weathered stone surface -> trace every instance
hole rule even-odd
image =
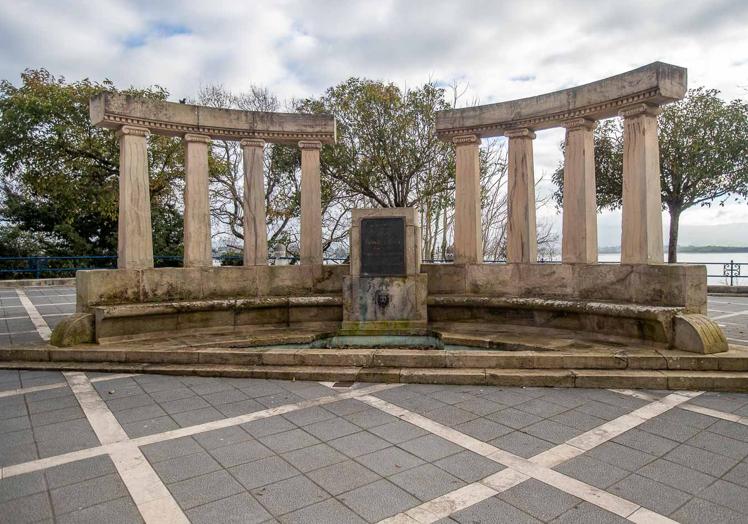
[[[93,342],[95,337],[94,330],[94,315],[90,313],[77,313],[61,320],[55,327],[52,333],[50,341],[51,344],[58,347],[67,347],[89,342]]]
[[[418,276],[402,277],[345,277],[344,282],[344,320],[357,322],[372,321],[393,321],[404,320],[427,321],[426,311],[427,275],[419,274]]]
[[[321,265],[323,261],[321,222],[322,218],[321,203],[320,156],[321,142],[315,141],[306,141],[298,143],[301,150],[301,220],[300,245],[300,261],[302,265]]]
[[[706,316],[699,314],[681,314],[674,317],[674,337],[673,346],[677,349],[698,353],[708,354],[713,353],[723,352],[728,350],[728,345],[724,334],[717,324]]]
[[[195,135],[189,134],[184,136],[185,148],[185,180],[184,203],[184,267],[212,267],[211,233],[210,228],[211,222],[209,198],[209,179],[208,154],[210,142],[210,138],[204,135]]]
[[[507,102],[437,112],[436,128],[438,137],[448,140],[457,135],[476,134],[483,137],[503,135],[505,129],[524,127],[539,129],[557,127],[571,118],[584,117],[595,121],[616,116],[621,109],[634,103],[647,103],[659,105],[683,98],[687,89],[686,69],[661,62],[656,62],[634,70],[588,84],[546,94]]]
[[[88,312],[91,306],[103,304],[135,303],[141,301],[141,271],[120,269],[116,270],[85,270],[76,272],[76,309],[80,312]]]
[[[243,257],[245,266],[262,265],[268,265],[267,231],[265,201],[264,166],[264,140],[246,139],[241,141],[244,176],[243,206],[244,214],[244,250]]]
[[[537,238],[533,146],[535,135],[530,128],[511,129],[504,134],[509,137],[508,146],[508,190],[507,203],[508,207],[507,230],[507,262],[512,263],[532,263],[537,261]]]
[[[313,140],[328,144],[335,142],[335,121],[333,116],[322,114],[278,113],[234,110],[159,101],[115,93],[103,93],[90,99],[90,118],[93,125],[115,129],[125,125],[136,125],[147,127],[152,133],[170,136],[179,136],[185,133],[203,134],[215,139],[238,140],[245,138],[256,138],[275,143],[295,144],[301,140]]]
[[[454,261],[458,264],[471,264],[482,263],[483,257],[481,226],[481,201],[479,149],[480,143],[480,138],[474,135],[454,137],[455,151],[456,175],[454,229]]]

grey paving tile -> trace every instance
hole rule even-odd
[[[64,408],[79,407],[79,405],[76,399],[72,394],[69,394],[61,397],[54,398],[31,402],[28,402],[28,410],[29,414],[33,414],[62,409]]]
[[[50,424],[75,420],[84,418],[85,416],[82,410],[77,406],[31,414],[31,423],[34,427],[38,427]]]
[[[718,480],[698,493],[698,497],[732,509],[734,511],[748,515],[748,488],[722,480]]]
[[[170,491],[182,509],[186,510],[200,505],[219,500],[244,491],[243,487],[226,471],[221,470],[184,480],[168,485]]]
[[[17,397],[11,397],[0,400],[0,420],[6,420],[10,418],[15,418],[23,416],[28,416],[28,411],[24,402],[23,398]]]
[[[234,389],[234,387],[230,382],[226,382],[219,378],[213,378],[199,377],[200,379],[189,386],[193,391],[199,395],[206,395],[218,392],[228,391]]]
[[[732,524],[744,524],[746,519],[745,515],[733,511],[727,508],[699,498],[693,498],[671,516],[682,524],[700,524],[709,523]]]
[[[416,395],[414,396],[392,402],[404,408],[417,413],[423,414],[436,409],[450,405],[425,395]]]
[[[484,416],[498,411],[507,407],[503,404],[487,399],[480,397],[472,397],[453,405],[459,408],[470,412],[480,416]]]
[[[521,390],[514,388],[510,389],[494,388],[488,388],[480,394],[481,398],[486,398],[508,406],[513,406],[527,401],[533,398],[533,396],[526,393],[525,390]]]
[[[603,402],[593,400],[575,408],[575,410],[609,421],[619,417],[628,413],[633,410],[626,408],[616,406]]]
[[[342,493],[371,483],[381,478],[380,476],[362,465],[352,460],[348,460],[334,464],[318,469],[307,474],[309,478],[329,493],[333,495],[338,495]]]
[[[459,386],[456,386],[447,388],[431,393],[429,396],[434,399],[452,405],[468,400],[476,399],[475,392],[468,390],[464,390]]]
[[[47,482],[50,489],[66,486],[88,480],[116,473],[116,468],[107,454],[89,459],[82,460],[60,465],[44,470]]]
[[[238,390],[231,387],[227,389],[208,394],[201,395],[203,399],[213,406],[217,406],[246,400],[250,400],[248,395]],[[255,402],[253,403],[258,405],[260,404]]]
[[[202,452],[189,455],[184,455],[154,463],[153,466],[156,471],[163,482],[167,483],[173,483],[208,473],[220,470],[221,466],[207,452]]]
[[[106,401],[107,405],[111,411],[116,412],[123,410],[152,405],[156,402],[148,395],[144,393],[127,396],[124,396]]]
[[[9,524],[37,522],[47,519],[51,522],[53,514],[47,493],[39,493],[25,497],[14,499],[0,504],[0,513],[3,517],[3,522]]]
[[[742,460],[748,457],[748,443],[708,431],[704,431],[687,440],[686,444],[715,453],[740,460]]]
[[[714,477],[666,460],[659,459],[639,469],[638,474],[671,486],[691,494],[695,494],[714,482],[716,479]]]
[[[686,441],[701,431],[699,428],[678,423],[672,420],[656,417],[645,422],[639,426],[639,429],[648,433],[660,436],[682,443]]]
[[[478,415],[468,411],[450,405],[427,412],[426,417],[430,419],[450,427],[478,418]]]
[[[553,524],[623,524],[628,522],[627,520],[614,514],[587,502],[583,503],[569,510],[565,513],[552,521]]]
[[[526,427],[522,431],[526,433],[550,442],[557,444],[563,443],[573,438],[582,433],[582,431],[559,423],[551,420],[544,420]]]
[[[399,447],[428,462],[432,462],[460,452],[463,448],[435,435],[430,434],[399,444]]]
[[[180,428],[179,426],[169,415],[155,418],[124,423],[121,424],[123,428],[130,438],[136,438],[142,436],[160,433]]]
[[[57,521],[60,524],[96,524],[104,522],[108,524],[130,524],[143,522],[139,512],[132,499],[128,496],[99,504],[77,511],[58,516]]]
[[[394,444],[398,444],[427,434],[426,431],[410,423],[400,420],[374,427],[369,429],[370,432]]]
[[[284,453],[282,457],[300,471],[307,472],[348,460],[346,456],[324,443],[315,445]]]
[[[580,499],[533,479],[530,479],[498,495],[500,499],[541,520],[548,521],[564,513],[581,502]]]
[[[554,469],[571,477],[591,485],[604,489],[628,476],[630,472],[606,463],[599,461],[587,456],[581,455],[554,468]]]
[[[583,431],[588,431],[605,423],[607,421],[600,418],[583,412],[576,409],[569,409],[571,410],[550,417],[550,420],[560,423],[566,426],[578,429]]]
[[[249,440],[253,440],[251,436],[239,426],[232,426],[220,429],[197,434],[193,436],[194,440],[198,442],[202,447],[209,450]]]
[[[234,466],[274,455],[273,451],[269,449],[256,440],[252,439],[213,449],[209,453],[225,468]]]
[[[264,410],[266,408],[252,399],[248,399],[240,401],[226,404],[222,404],[215,406],[225,417],[233,417]]]
[[[197,395],[193,396],[169,401],[163,401],[158,404],[169,414],[173,414],[191,411],[201,408],[206,408],[210,406],[210,404]]]
[[[748,426],[728,421],[722,420],[709,427],[709,431],[744,442],[748,443]]]
[[[31,421],[29,417],[24,415],[24,416],[0,420],[0,434],[11,432],[14,432],[31,428]]]
[[[520,431],[515,431],[488,442],[498,448],[515,454],[525,458],[529,458],[535,455],[554,447],[554,443],[544,440]]]
[[[282,453],[299,449],[320,443],[320,441],[308,433],[300,429],[293,429],[293,430],[275,434],[259,438],[262,443],[277,453]]]
[[[680,445],[669,452],[663,458],[672,462],[675,462],[689,468],[717,477],[721,477],[731,469],[734,465],[738,463],[738,459],[731,458],[698,448],[687,445]]]
[[[258,438],[284,432],[296,429],[295,425],[280,416],[275,416],[245,423],[240,426],[251,435],[256,438]]]
[[[390,446],[390,443],[373,434],[366,431],[353,434],[329,441],[328,444],[343,453],[351,457],[355,457],[373,452]]]
[[[425,464],[391,476],[390,475],[389,480],[401,488],[415,496],[424,502],[435,498],[464,486],[467,483],[432,464]]]
[[[361,411],[342,417],[351,422],[364,429],[367,429],[397,421],[399,419],[378,409],[371,408],[364,411]]]
[[[501,470],[505,469],[504,466],[470,451],[466,450],[456,454],[434,462],[433,464],[446,471],[452,475],[466,482],[475,482]]]
[[[274,456],[237,466],[229,469],[230,473],[248,490],[270,484],[299,475],[299,471],[294,468],[287,462],[280,457]]]
[[[47,486],[45,482],[44,473],[41,471],[34,472],[15,476],[0,480],[0,504],[15,499],[25,497],[37,493],[43,492],[47,490]]]
[[[393,446],[375,452],[357,457],[356,460],[368,468],[382,476],[389,476],[426,463],[423,460],[397,447]]]
[[[35,460],[39,457],[36,446],[32,441],[27,443],[22,443],[12,446],[3,446],[0,450],[0,466],[7,466]]]
[[[120,423],[123,424],[162,417],[167,415],[165,411],[155,403],[150,405],[123,410],[115,413],[115,416]]]
[[[547,418],[569,410],[568,407],[559,405],[545,399],[533,399],[514,406],[516,409],[536,415],[542,418]]]
[[[742,462],[738,464],[723,477],[724,480],[740,485],[744,487],[748,487],[748,463]]]
[[[285,515],[280,518],[281,522],[289,524],[304,524],[313,523],[336,524],[356,524],[365,522],[357,515],[336,500],[332,498]]]
[[[180,438],[147,445],[140,448],[148,460],[153,463],[181,456],[189,455],[204,451],[192,437],[182,437]]]
[[[223,414],[213,407],[208,407],[172,414],[171,417],[174,421],[182,427],[186,427],[222,419],[224,418]]]
[[[631,448],[645,452],[659,457],[665,454],[678,445],[678,442],[665,438],[635,429],[631,429],[615,438],[612,441]]]
[[[455,513],[450,517],[461,524],[539,524],[541,521],[496,497],[492,497]]]
[[[341,417],[370,409],[370,406],[356,399],[345,399],[326,405],[325,408],[329,411]]]
[[[272,515],[277,516],[311,505],[329,498],[327,493],[303,475],[277,482],[260,488],[255,488],[250,492]]]
[[[543,420],[542,417],[512,408],[508,408],[486,416],[485,418],[514,429],[520,429]]]
[[[289,392],[285,392],[256,398],[255,400],[267,408],[290,404],[295,404],[305,400],[301,397]]]
[[[195,397],[195,393],[188,388],[180,385],[181,386],[177,387],[149,392],[149,394],[153,400],[160,403],[173,402]]]
[[[416,498],[387,480],[383,479],[373,483],[347,492],[337,497],[340,501],[369,522],[376,522],[416,506],[420,503]]]
[[[610,487],[607,491],[638,504],[648,509],[664,515],[669,515],[692,497],[688,493],[639,475],[633,474]]]
[[[319,406],[315,406],[288,413],[283,415],[282,416],[297,426],[306,426],[313,423],[335,418],[334,414]]]
[[[748,403],[748,398],[721,393],[706,392],[688,401],[688,403],[691,404],[730,413],[735,411]]]
[[[110,474],[51,490],[49,494],[54,508],[55,514],[59,515],[79,510],[105,502],[123,497],[129,496],[126,488],[117,474]]]
[[[304,430],[323,441],[329,440],[359,432],[361,428],[340,417],[336,417],[321,421],[304,426]]]
[[[193,524],[213,524],[218,523],[243,524],[253,524],[267,521],[271,516],[249,493],[244,492],[196,507],[187,511],[186,515]]]
[[[628,471],[633,472],[638,470],[647,464],[655,460],[656,456],[619,444],[615,442],[610,441],[602,444],[586,452],[585,456],[595,459]]]

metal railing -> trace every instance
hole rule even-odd
[[[117,257],[106,255],[88,256],[44,256],[22,257],[0,257],[0,279],[53,277],[65,275],[73,276],[77,270],[100,269],[115,269]],[[731,260],[727,262],[681,262],[685,264],[705,265],[707,269],[707,277],[711,279],[723,279],[725,285],[734,286],[743,284],[743,279],[748,278],[748,263]],[[182,256],[154,256],[154,267],[182,267]],[[214,266],[237,266],[243,264],[243,257],[238,255],[214,256]],[[267,260],[270,265],[295,265],[299,263],[299,258],[293,256],[271,257]],[[324,262],[330,264],[343,264],[348,262],[348,258],[334,257],[325,257]],[[452,259],[423,259],[423,263],[450,264]],[[503,264],[506,260],[496,259],[486,259],[483,263],[494,264]],[[561,263],[554,260],[540,260],[539,263]],[[618,263],[605,261],[600,263],[613,264]]]

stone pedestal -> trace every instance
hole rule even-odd
[[[420,272],[420,230],[415,208],[388,208],[384,209],[357,209],[352,211],[350,275],[344,278],[343,287],[344,312],[341,334],[425,334],[427,325],[427,275]]]

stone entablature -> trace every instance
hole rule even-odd
[[[206,135],[214,139],[239,141],[246,138],[256,138],[267,142],[294,145],[301,141],[316,141],[325,144],[334,144],[336,139],[335,119],[330,115],[246,111],[151,100],[121,94],[103,93],[92,98],[90,102],[90,119],[95,126],[117,129],[124,125],[143,127],[155,134],[170,136],[182,136],[188,133]]]
[[[577,118],[598,120],[617,116],[621,110],[636,104],[662,105],[684,98],[687,86],[687,69],[660,62],[655,62],[637,69],[587,84],[533,97],[487,105],[442,111],[437,113],[436,126],[438,136],[447,139],[456,136],[474,134],[482,137],[501,136],[510,128],[529,128],[537,130],[562,126],[565,121]]]

